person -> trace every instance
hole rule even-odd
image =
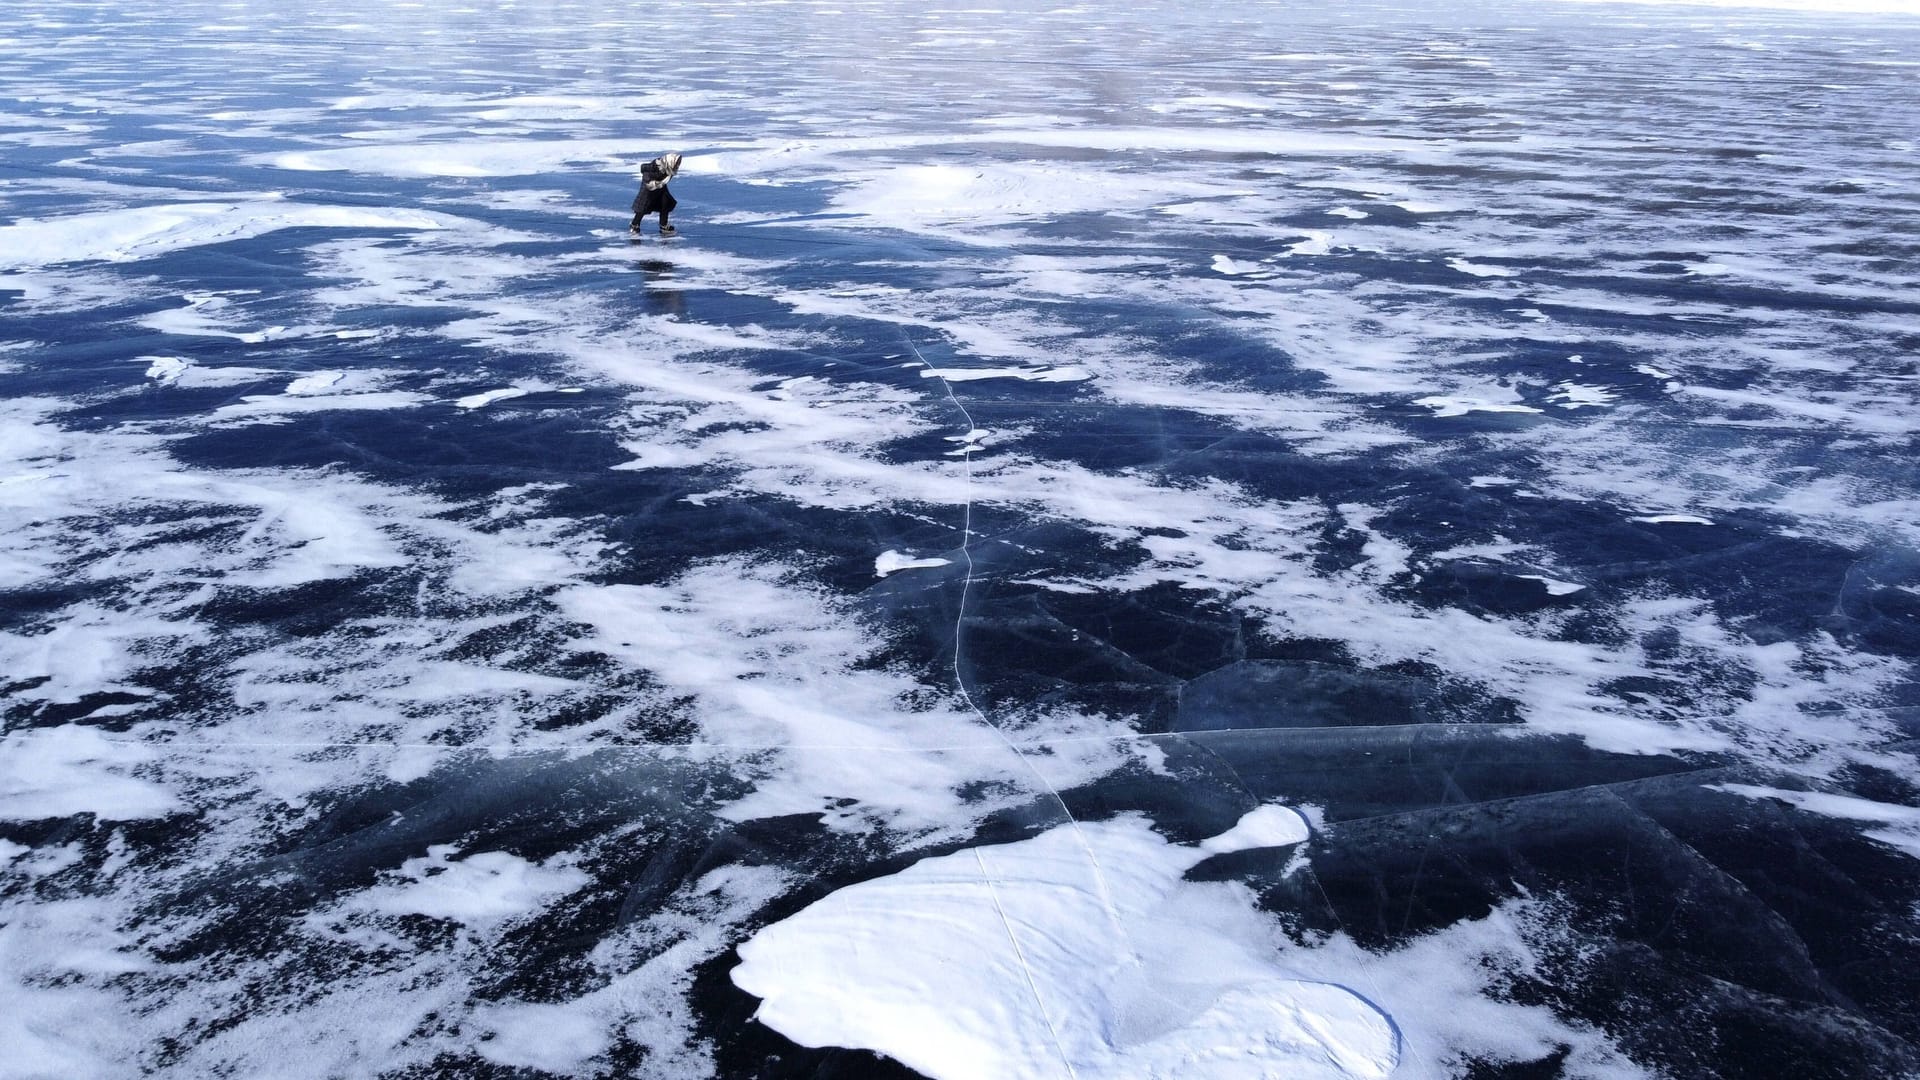
[[[634,214],[629,230],[631,235],[640,235],[643,219],[650,213],[659,212],[659,231],[661,235],[673,235],[677,230],[669,223],[669,215],[678,202],[668,189],[668,184],[680,167],[682,154],[671,152],[642,165],[642,187],[632,203]]]

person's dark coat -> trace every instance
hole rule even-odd
[[[652,160],[642,166],[642,185],[632,204],[633,213],[640,216],[656,212],[669,215],[678,203],[666,185],[678,171],[681,155],[674,153]]]

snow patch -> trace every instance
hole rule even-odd
[[[966,382],[990,379],[1009,378],[1035,382],[1073,382],[1089,380],[1092,376],[1085,369],[1074,366],[1018,368],[1009,367],[989,368],[925,368],[920,373],[922,377],[941,379],[948,382]]]
[[[1184,882],[1182,874],[1213,854],[1305,839],[1304,819],[1283,807],[1263,807],[1199,847],[1171,844],[1137,816],[1056,828],[1031,839],[924,859],[898,874],[841,889],[741,944],[732,982],[763,1000],[756,1018],[803,1045],[858,1047],[883,1053],[938,1080],[1073,1076],[1086,1080],[1155,1076],[1386,1080],[1400,1051],[1393,1023],[1375,1005],[1338,983],[1299,978],[1276,962],[1248,894],[1232,886]]]
[[[139,260],[186,248],[254,237],[289,228],[408,230],[446,229],[461,224],[461,219],[438,213],[412,210],[372,210],[363,208],[292,203],[270,196],[252,196],[219,203],[179,203],[84,213],[45,219],[26,218],[0,228],[0,269],[23,269],[94,260],[121,262]]]
[[[432,845],[424,856],[408,859],[382,883],[348,898],[345,909],[384,915],[418,915],[458,922],[468,926],[485,927],[539,911],[555,898],[580,889],[592,879],[561,857],[538,864],[505,852],[480,852],[459,857],[456,845]]]
[[[525,396],[532,391],[519,387],[507,387],[488,391],[459,398],[455,402],[456,406],[463,409],[478,409],[499,401]]]
[[[339,384],[345,375],[341,371],[322,371],[296,378],[286,387],[284,393],[291,395],[310,395],[323,393]]]
[[[889,549],[875,559],[875,575],[882,578],[903,570],[919,568],[929,568],[950,565],[952,560],[936,557],[917,558]]]
[[[1783,789],[1756,785],[1730,783],[1709,785],[1710,789],[1754,799],[1764,799],[1785,802],[1804,812],[1850,821],[1879,824],[1887,827],[1865,831],[1863,835],[1920,859],[1920,807],[1885,803],[1852,796],[1824,792]]]
[[[1629,520],[1642,523],[1665,524],[1670,523],[1708,525],[1715,524],[1711,519],[1697,515],[1678,513],[1663,513],[1658,514],[1631,516]]]
[[[1582,584],[1555,579],[1540,575],[1526,574],[1516,575],[1524,579],[1537,581],[1542,583],[1550,596],[1561,596],[1570,595],[1584,590],[1587,586]]]
[[[77,725],[66,726],[11,736],[0,742],[0,820],[39,820],[91,814],[103,820],[134,820],[164,817],[184,808],[163,785],[128,775],[155,758],[151,749],[139,743],[111,741],[98,730]]]
[[[1541,413],[1541,409],[1514,401],[1499,401],[1476,397],[1440,395],[1431,395],[1415,400],[1412,404],[1432,409],[1436,417],[1458,417],[1474,412],[1515,413]]]
[[[1232,276],[1255,274],[1263,272],[1266,268],[1259,263],[1236,260],[1224,254],[1215,254],[1212,258],[1212,269],[1221,274]]]
[[[908,673],[867,663],[882,642],[839,601],[796,580],[784,565],[731,560],[700,565],[665,585],[578,586],[558,592],[554,601],[567,617],[591,629],[571,646],[649,671],[659,683],[662,702],[675,702],[699,727],[701,744],[754,751],[767,759],[751,793],[717,811],[731,821],[802,813],[817,815],[833,829],[860,830],[879,822],[904,830],[950,829],[992,809],[993,800],[968,800],[963,791],[986,780],[1004,788],[1003,799],[1025,799],[1037,777],[1006,736],[960,700],[928,696],[925,686]],[[1092,740],[1050,754],[1047,766],[1062,784],[1084,782],[1126,760],[1120,748]],[[1031,722],[1021,730],[1024,739],[1101,730],[1096,720],[1064,716]]]
[[[1588,407],[1597,407],[1611,404],[1616,399],[1612,389],[1608,387],[1567,381],[1558,383],[1547,399],[1559,408],[1571,410]]]
[[[150,362],[145,372],[146,376],[164,385],[173,384],[191,365],[190,361],[175,357],[136,357],[136,362],[143,360]]]
[[[1446,265],[1459,272],[1478,277],[1502,278],[1515,276],[1519,271],[1512,268],[1473,263],[1463,258],[1450,258]]]

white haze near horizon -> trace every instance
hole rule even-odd
[[[1614,4],[1640,4],[1681,7],[1738,9],[1765,9],[1822,14],[1883,15],[1920,16],[1920,0],[1551,0],[1556,3],[1601,5]]]
[[[1515,735],[1570,736],[1601,752],[1724,755],[1819,787],[1861,763],[1911,772],[1883,707],[1911,665],[1818,630],[1757,632],[1709,595],[1584,581],[1547,539],[1474,534],[1442,546],[1395,533],[1401,492],[1355,502],[1269,494],[1247,480],[1052,456],[1047,442],[1104,409],[1158,410],[1286,444],[1315,465],[1429,467],[1475,452],[1517,464],[1470,486],[1521,503],[1546,493],[1650,529],[1722,527],[1905,549],[1920,536],[1920,498],[1882,465],[1920,434],[1911,372],[1885,366],[1880,341],[1920,333],[1920,315],[1870,309],[1912,287],[1911,262],[1856,252],[1911,206],[1920,135],[1820,122],[1905,93],[1920,54],[1877,39],[1892,0],[1562,0],[1557,5],[1367,6],[1368,18],[1156,2],[938,10],[904,2],[395,4],[45,2],[0,28],[0,296],[0,585],[37,599],[0,633],[11,702],[0,817],[25,829],[90,814],[95,833],[0,840],[0,1077],[395,1074],[455,1059],[562,1075],[605,1075],[629,1045],[660,1075],[715,1075],[719,1051],[693,1003],[698,973],[742,950],[768,1023],[798,1041],[890,1052],[932,1075],[963,1075],[1006,1015],[999,1075],[1234,1075],[1435,1076],[1562,1052],[1573,1075],[1647,1076],[1604,1032],[1506,993],[1556,935],[1551,897],[1513,903],[1387,952],[1289,931],[1241,884],[1183,880],[1201,858],[1134,817],[1053,826],[1012,844],[972,843],[981,822],[1108,776],[1160,768],[1158,735],[1125,713],[975,701],[955,672],[889,661],[899,630],[848,595],[805,542],[710,554],[641,581],[622,577],[656,540],[587,509],[541,470],[482,494],[375,472],[385,449],[327,464],[205,465],[192,445],[270,447],[301,418],[392,415],[471,425],[526,407],[570,425],[566,392],[604,402],[605,475],[687,476],[674,506],[778,505],[844,526],[901,511],[933,522],[924,551],[876,538],[856,576],[969,593],[979,511],[1089,537],[1119,568],[1034,551],[1009,580],[1065,595],[1202,595],[1274,637],[1331,641],[1362,668],[1424,667],[1515,704]],[[800,870],[740,862],[707,869],[584,953],[593,991],[502,993],[489,974],[530,925],[586,906],[596,858],[682,826],[667,808],[639,814],[572,850],[527,857],[487,843],[417,843],[291,922],[286,945],[177,960],[221,915],[180,901],[233,865],[270,865],[286,832],[323,822],[343,792],[424,781],[459,763],[571,762],[604,751],[646,783],[693,774],[702,820],[742,826],[803,816],[885,852],[893,868],[794,912]],[[1158,304],[1291,359],[1284,388],[1198,362],[1109,312]],[[1417,603],[1407,583],[1452,565],[1486,566],[1584,606],[1501,615]],[[626,247],[624,209],[640,162],[667,148],[686,152],[677,246]],[[218,614],[263,596],[296,606],[367,580],[394,582],[387,607],[314,628],[233,630]],[[993,953],[960,974],[912,966],[922,930],[884,920],[920,889]],[[975,421],[970,392],[1081,393],[1050,428]],[[62,327],[100,307],[120,312],[97,352],[59,353],[85,389],[34,374]],[[845,368],[766,373],[768,359],[832,357],[859,326],[897,331],[898,347]],[[1798,799],[1913,851],[1902,806]],[[1315,850],[1303,826],[1220,847]],[[167,821],[191,821],[164,858],[131,854]],[[823,956],[888,978],[822,986]],[[859,957],[835,952],[848,909],[870,937]],[[1780,292],[1816,297],[1832,310],[1731,300]],[[1136,878],[1103,881],[1103,852],[1128,855]],[[190,681],[159,685],[154,670],[206,660]],[[1149,978],[1171,978],[1202,1003],[1157,998]],[[1504,369],[1496,358],[1526,347],[1550,366]],[[403,364],[402,347],[444,353],[425,373]]]

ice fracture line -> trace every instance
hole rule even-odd
[[[962,553],[965,571],[954,631],[953,667],[956,684],[968,707],[995,731],[1050,793],[1070,823],[1092,869],[1103,908],[1129,963],[1138,969],[1144,964],[1119,918],[1102,868],[1080,825],[1056,787],[1035,767],[1016,743],[974,702],[962,674],[961,654],[966,605],[975,571],[970,551],[972,505],[971,485],[973,441],[962,443],[964,468]],[[975,852],[984,880],[1024,972],[1042,1018],[1046,1022],[1069,1074],[1077,1075],[1059,1039],[1058,1031],[1040,997],[1032,972],[1016,939],[980,853]],[[953,391],[950,381],[935,375],[951,404],[964,418],[968,437],[977,429],[973,417]],[[1375,996],[1370,1001],[1386,1016],[1384,989],[1364,966],[1359,972]],[[1328,910],[1345,934],[1345,923],[1311,866],[1307,869]],[[935,370],[902,328],[901,336],[926,370]],[[1408,1050],[1397,1024],[1392,1027],[1397,1058]],[[1432,1069],[1424,1060],[1415,1060],[1423,1076],[1432,1077]]]
[[[976,570],[970,549],[972,508],[972,463],[973,443],[963,443],[963,528],[961,550],[965,569],[953,633],[953,671],[958,691],[969,709],[993,730],[1059,806],[1087,857],[1101,905],[1117,943],[1125,950],[1127,963],[1137,968],[1143,964],[1120,918],[1103,869],[1092,846],[1060,792],[1031,761],[1023,751],[973,699],[962,672],[962,648],[968,601]],[[1010,923],[1006,918],[995,883],[976,851],[984,880],[1025,974],[1041,1017],[1046,1023],[1069,1076],[1077,1076],[1071,1057],[1067,1054]],[[951,383],[943,377],[936,376],[948,399],[965,421],[965,434],[970,437],[976,429],[974,418],[953,392]],[[903,328],[900,335],[926,370],[935,371]]]

